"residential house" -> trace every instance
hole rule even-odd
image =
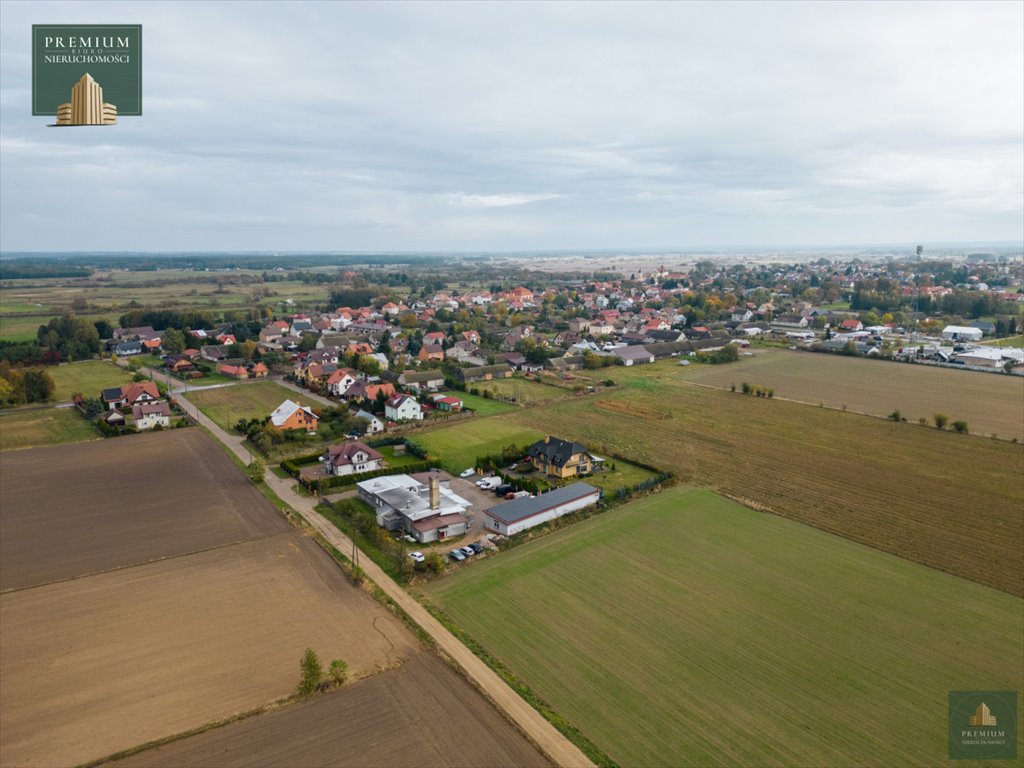
[[[311,409],[302,406],[288,399],[275,409],[270,416],[270,423],[272,427],[281,430],[302,429],[310,433],[316,433],[319,417]]]
[[[137,405],[160,401],[160,394],[156,384],[150,381],[143,381],[124,385],[120,387],[104,389],[101,395],[109,410],[124,407],[133,407]]]
[[[591,474],[595,467],[595,459],[582,444],[548,436],[527,448],[527,455],[537,470],[550,476],[561,478],[565,478]]]
[[[217,373],[226,376],[240,380],[244,380],[249,378],[249,374],[247,368],[242,365],[233,365],[225,363],[220,363],[217,367]]]
[[[399,384],[406,388],[417,392],[426,391],[436,391],[444,386],[445,380],[443,372],[439,370],[431,370],[417,371],[407,370],[400,374],[397,379]]]
[[[329,445],[321,458],[324,465],[324,472],[329,475],[343,476],[373,471],[384,468],[385,464],[383,455],[372,448],[358,441],[350,441],[345,443]]]
[[[361,379],[354,382],[342,395],[343,398],[350,401],[364,400],[370,402],[375,401],[379,393],[383,393],[385,397],[392,397],[395,393],[395,389],[393,384],[389,382],[373,383]]]
[[[336,370],[327,377],[326,384],[327,388],[330,393],[335,396],[340,396],[359,379],[359,374],[351,368],[341,368]]]
[[[365,410],[357,410],[356,417],[367,421],[366,434],[377,434],[383,432],[385,428],[383,421],[375,415]]]
[[[390,420],[395,421],[423,420],[423,413],[420,404],[411,396],[403,394],[396,394],[387,400],[385,404],[385,417]]]
[[[120,342],[114,346],[113,351],[114,354],[120,356],[130,356],[142,354],[144,350],[141,342],[137,341]]]
[[[424,343],[421,347],[417,355],[417,359],[421,362],[436,361],[443,361],[445,356],[445,352],[443,348],[440,344],[432,344]]]
[[[223,346],[219,345],[203,345],[200,349],[201,358],[213,362],[220,362],[226,360],[228,357],[227,349]]]
[[[156,402],[142,402],[132,406],[132,416],[136,429],[143,431],[159,426],[163,428],[169,427],[171,414],[169,405],[165,400]]]

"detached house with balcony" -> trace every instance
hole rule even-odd
[[[581,444],[548,436],[527,448],[527,455],[537,470],[551,476],[563,479],[591,474],[602,460],[595,457]]]

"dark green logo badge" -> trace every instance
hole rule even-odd
[[[949,759],[1015,759],[1017,752],[1017,691],[950,691],[949,696]]]
[[[53,115],[57,117],[56,125],[116,125],[118,116],[140,116],[142,112],[141,76],[142,42],[142,25],[33,25],[33,115]]]

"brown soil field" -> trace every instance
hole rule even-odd
[[[0,766],[50,766],[78,764],[257,708],[294,692],[300,676],[299,661],[308,646],[324,660],[344,659],[357,679],[399,663],[419,645],[401,622],[349,581],[326,554],[303,533],[289,526],[203,431],[192,429],[71,446],[33,449],[3,457],[3,583],[19,585],[0,596]]]
[[[108,765],[129,768],[185,768],[269,766],[344,767],[367,766],[460,768],[549,765],[537,750],[489,705],[478,692],[434,654],[422,652],[406,660],[401,667],[365,679],[343,689],[139,753]]]
[[[0,638],[0,677],[4,682],[0,702],[0,764],[7,766],[49,766],[78,764],[261,706],[294,692],[299,679],[299,662],[306,647],[315,648],[322,660],[345,659],[353,676],[364,676],[399,662],[414,646],[410,634],[391,614],[353,586],[312,541],[296,531],[93,576],[0,595],[3,632]]]
[[[241,474],[215,442],[196,428],[121,437],[83,445],[69,445],[0,453],[0,528],[0,590],[18,589],[120,568],[291,530],[289,525],[268,505],[256,488]]]
[[[778,400],[771,400],[639,375],[617,392],[602,399],[602,403],[622,402],[622,411],[591,407],[591,401],[566,401],[494,418],[580,441],[599,453],[617,453],[673,472],[677,479],[716,490],[760,510],[773,512],[906,558],[1018,595],[1024,595],[1024,483],[1024,447],[1018,444]],[[673,418],[661,420],[639,419],[629,413],[636,406],[668,411]]]
[[[839,355],[792,352],[781,350],[756,350],[753,357],[741,359],[737,364],[699,367],[679,373],[680,378],[726,389],[744,383],[775,388],[775,396],[790,399],[887,417],[896,409],[912,423],[923,417],[931,424],[934,413],[945,413],[951,421],[966,420],[971,432],[987,436],[994,434],[1001,438],[1024,440],[1024,377],[848,357]]]

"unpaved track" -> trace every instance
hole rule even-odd
[[[424,650],[407,659],[402,666],[359,681],[343,689],[159,747],[110,764],[115,768],[248,768],[252,766],[361,767],[503,768],[549,766],[540,753],[461,677],[433,653]]]
[[[470,680],[516,724],[546,756],[559,766],[593,766],[586,756],[515,692],[425,609],[365,555],[360,557],[360,565],[369,577],[413,619],[467,674]],[[304,517],[326,540],[343,553],[350,553],[353,548],[352,542],[315,510],[315,501],[298,495],[292,489],[293,479],[283,480],[268,472],[266,476],[267,483],[281,499]],[[246,463],[249,459],[248,452],[243,445],[243,437],[228,434],[179,394],[176,398],[184,409]]]

